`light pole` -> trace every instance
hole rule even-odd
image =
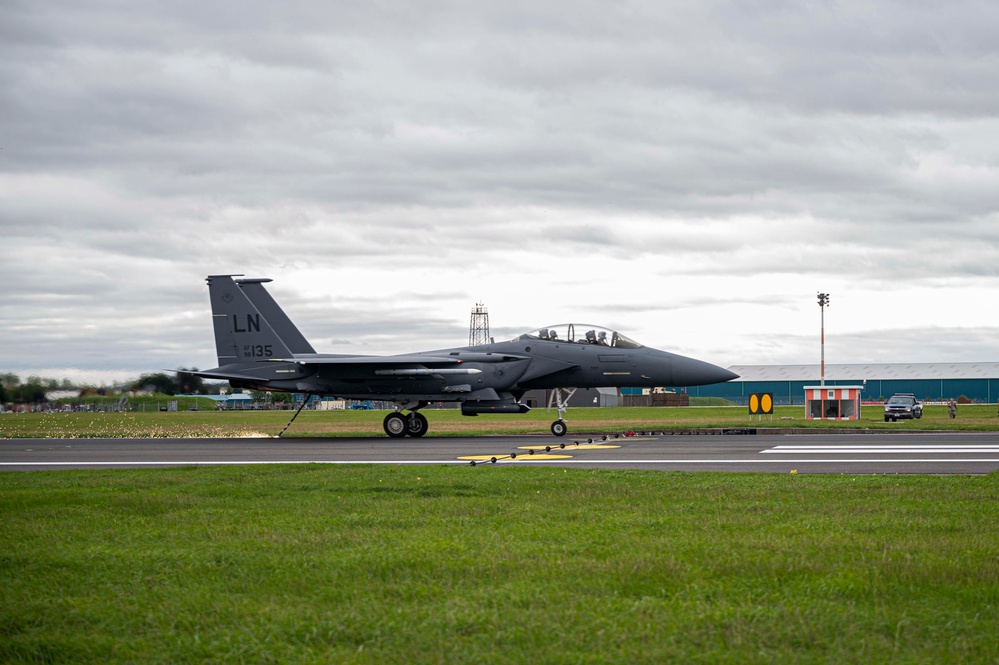
[[[817,295],[821,313],[821,340],[820,344],[821,352],[820,379],[820,386],[824,386],[825,365],[824,360],[824,309],[829,304],[830,294],[826,293],[818,293]]]

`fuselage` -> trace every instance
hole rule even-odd
[[[534,389],[615,387],[679,387],[703,385],[731,380],[735,374],[709,363],[627,341],[617,345],[582,339],[545,339],[529,332],[513,340],[468,347],[442,349],[414,354],[422,358],[440,358],[445,365],[438,367],[414,366],[410,368],[385,369],[383,362],[367,364],[355,355],[351,364],[315,364],[309,360],[338,357],[324,354],[302,354],[300,363],[259,363],[251,372],[261,380],[236,380],[233,385],[257,389],[322,394],[348,399],[443,402],[484,401],[518,399],[526,391]]]

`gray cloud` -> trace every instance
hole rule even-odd
[[[7,3],[0,33],[0,368],[59,368],[106,373],[213,362],[204,275],[231,271],[275,276],[274,292],[314,341],[395,353],[463,343],[471,302],[487,299],[504,334],[557,320],[601,317],[652,344],[672,345],[709,360],[805,362],[810,351],[810,295],[822,287],[858,304],[841,323],[857,357],[891,352],[877,341],[883,318],[910,337],[912,352],[977,360],[990,349],[978,341],[992,323],[974,303],[996,289],[999,260],[999,9],[987,3],[818,2],[602,3],[515,3],[470,7],[440,0],[410,4],[294,2],[290,4]],[[917,308],[877,308],[877,292],[934,304],[939,330]]]

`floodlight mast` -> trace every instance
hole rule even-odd
[[[826,293],[818,293],[817,295],[821,313],[821,333],[820,344],[821,354],[820,377],[820,386],[825,386],[824,339],[824,309],[829,304],[830,294]]]

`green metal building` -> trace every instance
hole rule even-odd
[[[921,401],[942,401],[964,397],[976,403],[996,403],[999,398],[999,362],[974,363],[825,364],[825,385],[864,385],[862,400],[867,401],[884,400],[896,393],[912,393]],[[752,393],[773,393],[775,405],[805,405],[804,387],[819,385],[821,367],[817,365],[737,365],[727,368],[741,377],[728,383],[686,388],[686,392],[695,397],[722,397],[738,404],[745,404]]]

